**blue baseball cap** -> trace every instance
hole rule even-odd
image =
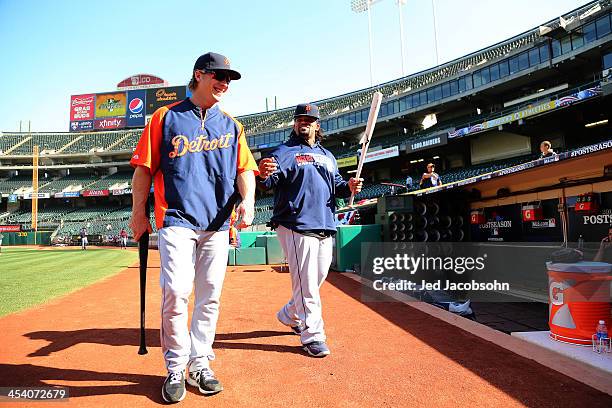
[[[212,71],[217,70],[223,70],[229,72],[232,80],[237,80],[241,78],[241,74],[237,71],[231,69],[230,64],[230,60],[223,55],[217,53],[209,52],[208,53],[201,55],[196,61],[194,65],[194,70]]]
[[[320,119],[320,116],[318,107],[314,104],[299,104],[298,106],[297,104],[294,114],[294,118],[300,116],[306,116],[314,118],[318,120]]]

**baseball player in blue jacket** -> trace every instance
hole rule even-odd
[[[334,214],[336,197],[347,197],[361,191],[363,179],[351,178],[347,183],[339,173],[336,160],[332,154],[320,144],[322,136],[318,107],[313,104],[302,104],[297,106],[294,115],[294,126],[290,139],[261,161],[259,165],[260,185],[267,189],[274,188],[274,210],[272,220],[288,263],[292,280],[292,298],[277,314],[278,320],[300,335],[304,350],[313,357],[323,357],[331,354],[326,342],[319,289],[326,278],[332,259],[332,237],[336,231]]]

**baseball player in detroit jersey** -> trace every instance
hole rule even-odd
[[[219,108],[217,103],[227,91],[232,80],[240,79],[240,74],[230,68],[230,62],[225,56],[208,52],[197,59],[189,86],[193,95],[184,100],[157,110],[144,131],[131,160],[135,170],[133,181],[133,210],[131,223],[134,239],[138,240],[144,231],[151,228],[144,211],[152,179],[154,180],[155,214],[159,237],[158,242],[161,262],[160,283],[162,290],[161,346],[168,374],[162,388],[162,396],[166,402],[178,402],[185,397],[185,370],[188,369],[187,383],[199,388],[200,392],[209,394],[221,391],[222,387],[209,367],[209,360],[216,358],[212,348],[219,311],[219,303],[227,262],[229,217],[240,195],[243,199],[236,212],[242,220],[241,227],[247,226],[253,221],[256,164],[247,144],[243,127],[240,123]],[[188,300],[195,282],[195,301],[190,330],[187,326]]]
[[[259,165],[261,184],[266,188],[274,188],[274,209],[272,221],[289,265],[292,283],[292,298],[276,315],[280,322],[291,327],[294,332],[300,335],[304,350],[313,357],[323,357],[330,354],[326,342],[319,289],[326,278],[332,259],[332,237],[336,232],[334,214],[336,197],[348,197],[352,192],[357,193],[361,191],[362,179],[351,178],[347,183],[338,172],[336,160],[332,154],[320,144],[322,136],[317,105],[311,104],[297,105],[294,115],[294,127],[289,140],[274,150],[269,157],[262,159]]]

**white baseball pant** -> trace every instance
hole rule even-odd
[[[326,341],[322,313],[322,305],[319,290],[326,278],[332,261],[333,242],[331,237],[323,239],[303,235],[279,225],[277,229],[277,234],[288,263],[292,282],[292,296],[289,302],[279,311],[279,317],[284,324],[291,326],[298,326],[305,327],[301,335],[301,343],[305,344],[315,341]]]
[[[161,307],[162,321],[160,334],[162,350],[168,371],[183,371],[191,361],[191,371],[198,370],[209,366],[209,360],[214,360],[215,356],[212,348],[219,314],[219,306],[222,287],[225,275],[228,255],[227,244],[229,239],[228,231],[211,232],[203,231],[195,231],[185,227],[163,227],[159,232],[159,248],[161,264],[160,281],[162,292],[162,303]],[[188,303],[195,281],[195,302],[190,330],[188,330]]]

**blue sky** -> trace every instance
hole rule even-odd
[[[225,109],[235,115],[265,111],[265,97],[271,100],[276,96],[279,108],[307,101],[319,100],[369,86],[367,14],[354,14],[350,8],[350,0],[270,1],[141,1],[0,0],[0,73],[3,94],[0,100],[0,131],[17,131],[20,120],[31,120],[32,131],[68,131],[69,97],[73,94],[113,91],[120,80],[137,73],[148,73],[162,77],[172,85],[182,85],[188,82],[195,59],[204,52],[215,51],[228,56],[233,66],[243,74],[243,79],[232,84],[223,104]],[[525,31],[586,3],[575,0],[435,0],[439,60],[443,63]],[[396,0],[382,0],[372,6],[372,19],[375,84],[401,77],[399,26]],[[410,74],[436,65],[431,0],[408,0],[403,9],[406,73]]]

